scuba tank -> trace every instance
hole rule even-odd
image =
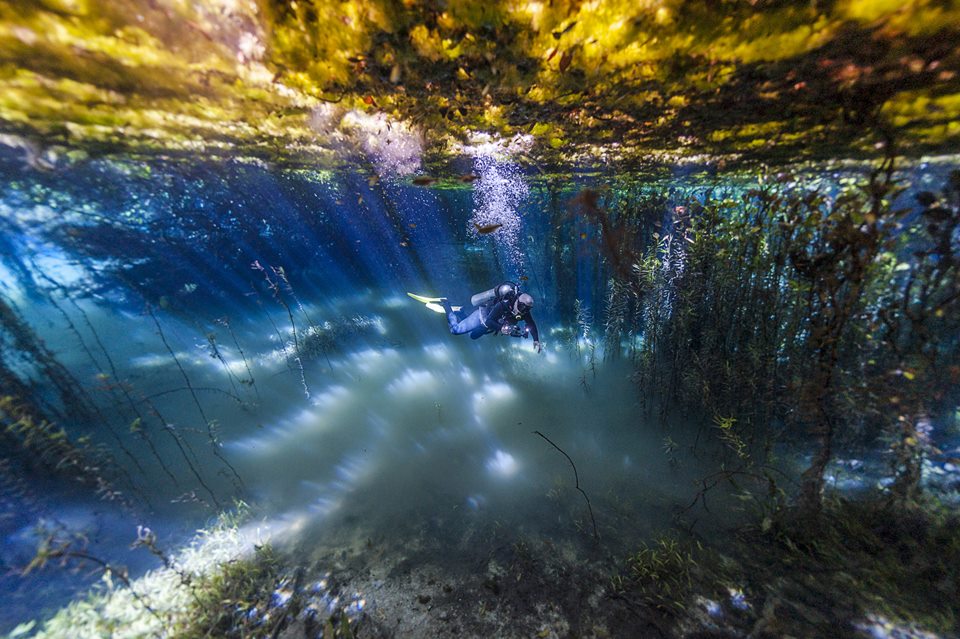
[[[520,291],[518,285],[509,281],[505,281],[499,285],[486,291],[476,294],[471,297],[471,304],[474,306],[483,306],[499,300],[506,296],[516,294]]]
[[[476,307],[484,305],[495,299],[496,295],[496,287],[484,292],[475,294],[471,298],[471,304]]]

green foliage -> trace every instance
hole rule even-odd
[[[714,421],[714,426],[718,429],[720,440],[740,459],[746,459],[748,455],[747,452],[747,445],[735,431],[734,426],[736,422],[736,418],[730,417],[725,418],[720,416],[715,416]]]
[[[640,245],[613,247],[620,253],[610,266],[618,274],[609,287],[608,327],[620,334],[629,323],[620,292],[633,291],[642,306],[642,319],[631,328],[644,334],[637,360],[637,383],[661,392],[661,410],[673,406],[713,421],[718,441],[741,462],[770,448],[774,423],[786,424],[785,440],[813,444],[817,451],[803,479],[802,499],[815,510],[823,493],[823,473],[836,442],[868,442],[883,434],[894,437],[899,480],[893,490],[902,497],[916,494],[922,457],[933,452],[927,436],[931,419],[949,409],[960,370],[960,262],[954,237],[960,221],[960,177],[953,175],[941,194],[921,193],[922,222],[903,230],[905,211],[892,205],[904,188],[896,179],[890,159],[862,179],[841,180],[836,191],[814,180],[782,174],[741,191],[719,190],[680,198],[658,232],[645,237],[640,230],[646,220],[640,216],[628,217],[626,205],[609,212],[595,206],[593,217],[607,216],[607,230],[627,220],[635,225],[628,234]],[[633,262],[630,270],[619,267],[625,257]]]
[[[260,617],[271,607],[270,600],[281,569],[281,559],[269,545],[258,547],[252,557],[232,560],[222,565],[195,589],[195,604],[192,608],[186,626],[177,630],[176,636],[182,639],[191,639],[214,636],[221,637],[270,637],[276,628],[286,620],[282,614],[276,619]]]
[[[613,577],[613,585],[616,590],[627,593],[637,598],[645,605],[671,616],[678,615],[686,609],[686,602],[694,587],[694,573],[698,565],[694,550],[670,536],[661,536],[652,545],[642,544],[639,550],[628,558],[626,574]]]
[[[90,488],[102,499],[118,502],[126,507],[130,507],[127,496],[115,486],[115,482],[110,477],[113,465],[106,451],[91,444],[88,438],[71,439],[65,429],[35,418],[16,398],[9,396],[0,396],[0,424],[4,441],[12,445],[11,450],[19,449],[21,453],[28,456],[32,463],[37,464],[52,475],[59,475],[80,483]]]
[[[616,143],[617,152],[642,160],[651,154],[760,153],[786,158],[816,154],[818,146],[870,152],[872,139],[864,131],[893,124],[920,150],[956,143],[958,113],[956,63],[944,43],[957,40],[958,9],[946,5],[879,3],[862,0],[839,3],[668,2],[649,6],[621,0],[602,3],[495,3],[471,0],[448,4],[378,0],[306,1],[168,2],[70,0],[62,2],[7,3],[0,8],[0,40],[8,65],[0,80],[0,117],[5,131],[50,144],[70,144],[96,151],[111,146],[134,150],[266,154],[330,158],[334,149],[320,146],[333,138],[344,112],[382,114],[416,124],[430,135],[435,151],[477,129],[508,135],[529,131],[538,141],[538,154],[557,157]],[[332,128],[317,125],[314,108],[335,111]],[[725,20],[713,19],[720,5]]]

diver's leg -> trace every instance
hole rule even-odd
[[[453,310],[447,298],[441,298],[440,303],[444,309],[452,333],[454,327],[460,322],[460,318],[457,312]]]
[[[479,308],[464,319],[459,320],[457,315],[452,310],[448,311],[448,322],[451,333],[455,335],[470,333],[478,329],[483,327],[482,320],[482,312]]]

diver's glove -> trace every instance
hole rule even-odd
[[[533,348],[538,352],[536,353],[541,353],[543,348],[543,347],[542,343],[538,341],[534,341],[533,344]]]

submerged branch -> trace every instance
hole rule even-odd
[[[556,444],[539,431],[534,430],[533,433],[541,437],[566,457],[573,469],[575,477],[575,487],[582,495],[586,502],[591,519],[595,539],[598,543],[600,538],[590,501],[587,495],[579,485],[579,476],[575,464],[568,454]]]
[[[214,430],[213,422],[208,419],[196,394],[195,389],[182,365],[165,337],[162,327],[152,308],[148,306],[147,310],[156,325],[160,339],[166,348],[184,379],[186,386],[190,393],[201,417],[204,421],[213,453],[231,472],[236,482],[238,489],[245,490],[243,481],[233,466],[219,451],[220,442]]]

